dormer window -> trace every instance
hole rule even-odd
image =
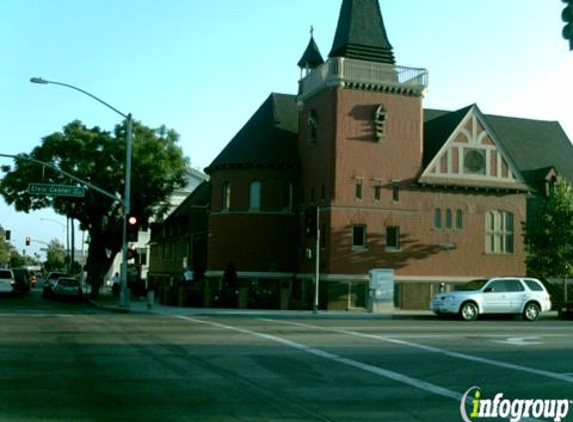
[[[375,134],[376,139],[379,143],[383,139],[384,135],[387,117],[387,112],[383,105],[379,105],[376,109],[374,118]]]
[[[307,123],[309,131],[309,142],[313,144],[316,144],[318,135],[318,113],[313,109],[309,111],[307,122]]]

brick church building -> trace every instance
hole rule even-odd
[[[525,274],[524,225],[528,214],[558,173],[573,181],[573,149],[559,123],[484,114],[475,104],[452,111],[423,109],[423,97],[428,81],[427,70],[398,66],[385,29],[378,0],[343,0],[333,45],[325,61],[312,37],[298,64],[302,71],[297,95],[273,93],[205,170],[210,178],[152,233],[151,275],[158,277],[178,273],[186,262],[201,276],[197,283],[204,305],[214,305],[225,296],[234,307],[310,308],[313,302],[317,243],[319,247],[319,307],[325,309],[352,309],[368,307],[368,277],[371,269],[393,269],[394,279],[394,305],[404,309],[426,309],[430,296],[439,289],[480,277]],[[319,242],[307,229],[309,213],[318,213]]]

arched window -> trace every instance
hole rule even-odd
[[[252,181],[250,184],[249,200],[250,198],[249,206],[250,211],[259,211],[261,206],[261,183],[258,181]]]
[[[383,140],[387,116],[387,112],[383,105],[379,105],[376,110],[374,118],[375,132],[376,140],[379,141]]]
[[[440,208],[436,208],[435,210],[434,217],[434,228],[437,229],[441,229],[442,227],[442,212]]]
[[[318,114],[316,110],[313,109],[309,111],[309,113],[307,122],[309,129],[309,142],[314,144],[317,142],[318,134]]]
[[[461,230],[462,230],[464,226],[463,221],[463,212],[461,209],[457,209],[456,212],[456,229]]]
[[[447,229],[451,229],[452,227],[452,212],[450,209],[446,209],[445,222],[445,226]]]
[[[221,198],[221,209],[227,212],[230,208],[231,192],[231,187],[230,182],[226,181],[222,183]]]

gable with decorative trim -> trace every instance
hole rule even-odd
[[[484,116],[480,111],[478,107],[474,105],[469,110],[432,159],[420,177],[419,182],[426,184],[467,186],[489,188],[513,188],[521,190],[526,188],[524,180],[509,156],[504,150],[502,142],[496,136],[489,126]]]

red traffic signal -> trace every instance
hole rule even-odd
[[[127,240],[131,242],[138,242],[138,236],[140,225],[140,220],[138,215],[134,213],[130,213],[127,218]]]

